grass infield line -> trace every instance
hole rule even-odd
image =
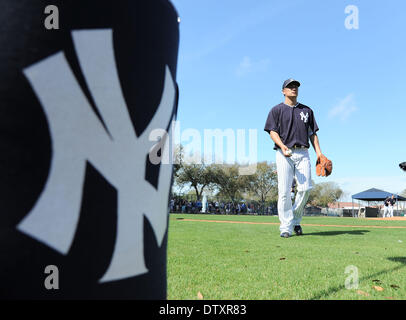
[[[301,224],[304,226],[308,226],[329,227],[341,227],[368,228],[374,228],[393,229],[406,229],[406,226],[389,226],[359,225],[334,225],[312,224]],[[279,225],[279,223],[263,222],[256,222],[240,221],[236,221],[214,220],[210,220],[194,219],[176,218],[176,220],[181,221],[188,221],[207,222],[228,223],[252,224],[257,225]]]

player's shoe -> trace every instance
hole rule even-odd
[[[284,238],[289,238],[289,236],[290,236],[288,232],[284,232],[279,235]]]
[[[303,231],[300,225],[298,225],[294,227],[294,232],[295,232],[297,236],[303,235]]]

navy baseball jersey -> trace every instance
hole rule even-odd
[[[396,203],[396,199],[394,198],[392,199],[391,197],[387,197],[384,202],[385,206],[387,206],[392,205],[392,206]]]
[[[272,108],[269,113],[265,124],[264,131],[270,133],[270,131],[274,131],[278,133],[283,143],[289,148],[291,148],[296,145],[309,148],[309,137],[314,134],[319,130],[312,109],[307,106],[300,103],[293,107],[285,104],[286,103],[280,103]],[[275,143],[274,150],[279,148]]]

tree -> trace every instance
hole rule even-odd
[[[247,189],[247,176],[239,175],[239,167],[237,164],[229,165],[218,165],[214,164],[211,166],[212,172],[213,181],[219,189],[221,195],[226,197],[234,204],[237,199],[241,198],[241,193]]]
[[[178,173],[181,169],[184,161],[184,147],[180,144],[179,144],[175,146],[173,154],[173,174],[175,178],[177,177]]]
[[[268,164],[265,160],[264,162],[257,163],[257,167],[256,172],[252,175],[247,177],[249,190],[258,197],[262,205],[262,210],[264,209],[264,205],[267,198],[270,198],[276,201],[278,196],[277,177],[276,166],[272,163]]]
[[[311,191],[309,197],[309,201],[313,206],[327,207],[329,203],[335,202],[342,196],[343,192],[340,188],[337,183],[333,182],[324,182],[315,185]]]
[[[213,183],[213,172],[211,166],[205,165],[204,163],[198,164],[190,164],[182,163],[181,167],[179,168],[175,177],[175,182],[179,185],[184,185],[190,183],[191,187],[195,190],[197,201],[201,200],[204,189],[212,183]]]

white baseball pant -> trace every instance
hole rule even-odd
[[[292,149],[292,157],[285,157],[279,148],[276,153],[276,161],[278,180],[278,214],[280,222],[280,233],[288,232],[291,235],[295,226],[300,224],[305,206],[309,197],[309,193],[312,187],[311,180],[311,166],[308,149]],[[296,179],[297,191],[294,204],[292,206],[291,194],[291,190],[293,179]]]
[[[383,218],[388,217],[389,217],[389,206],[384,206]]]
[[[393,213],[394,207],[391,205],[389,205],[389,212],[388,217],[393,217]]]

